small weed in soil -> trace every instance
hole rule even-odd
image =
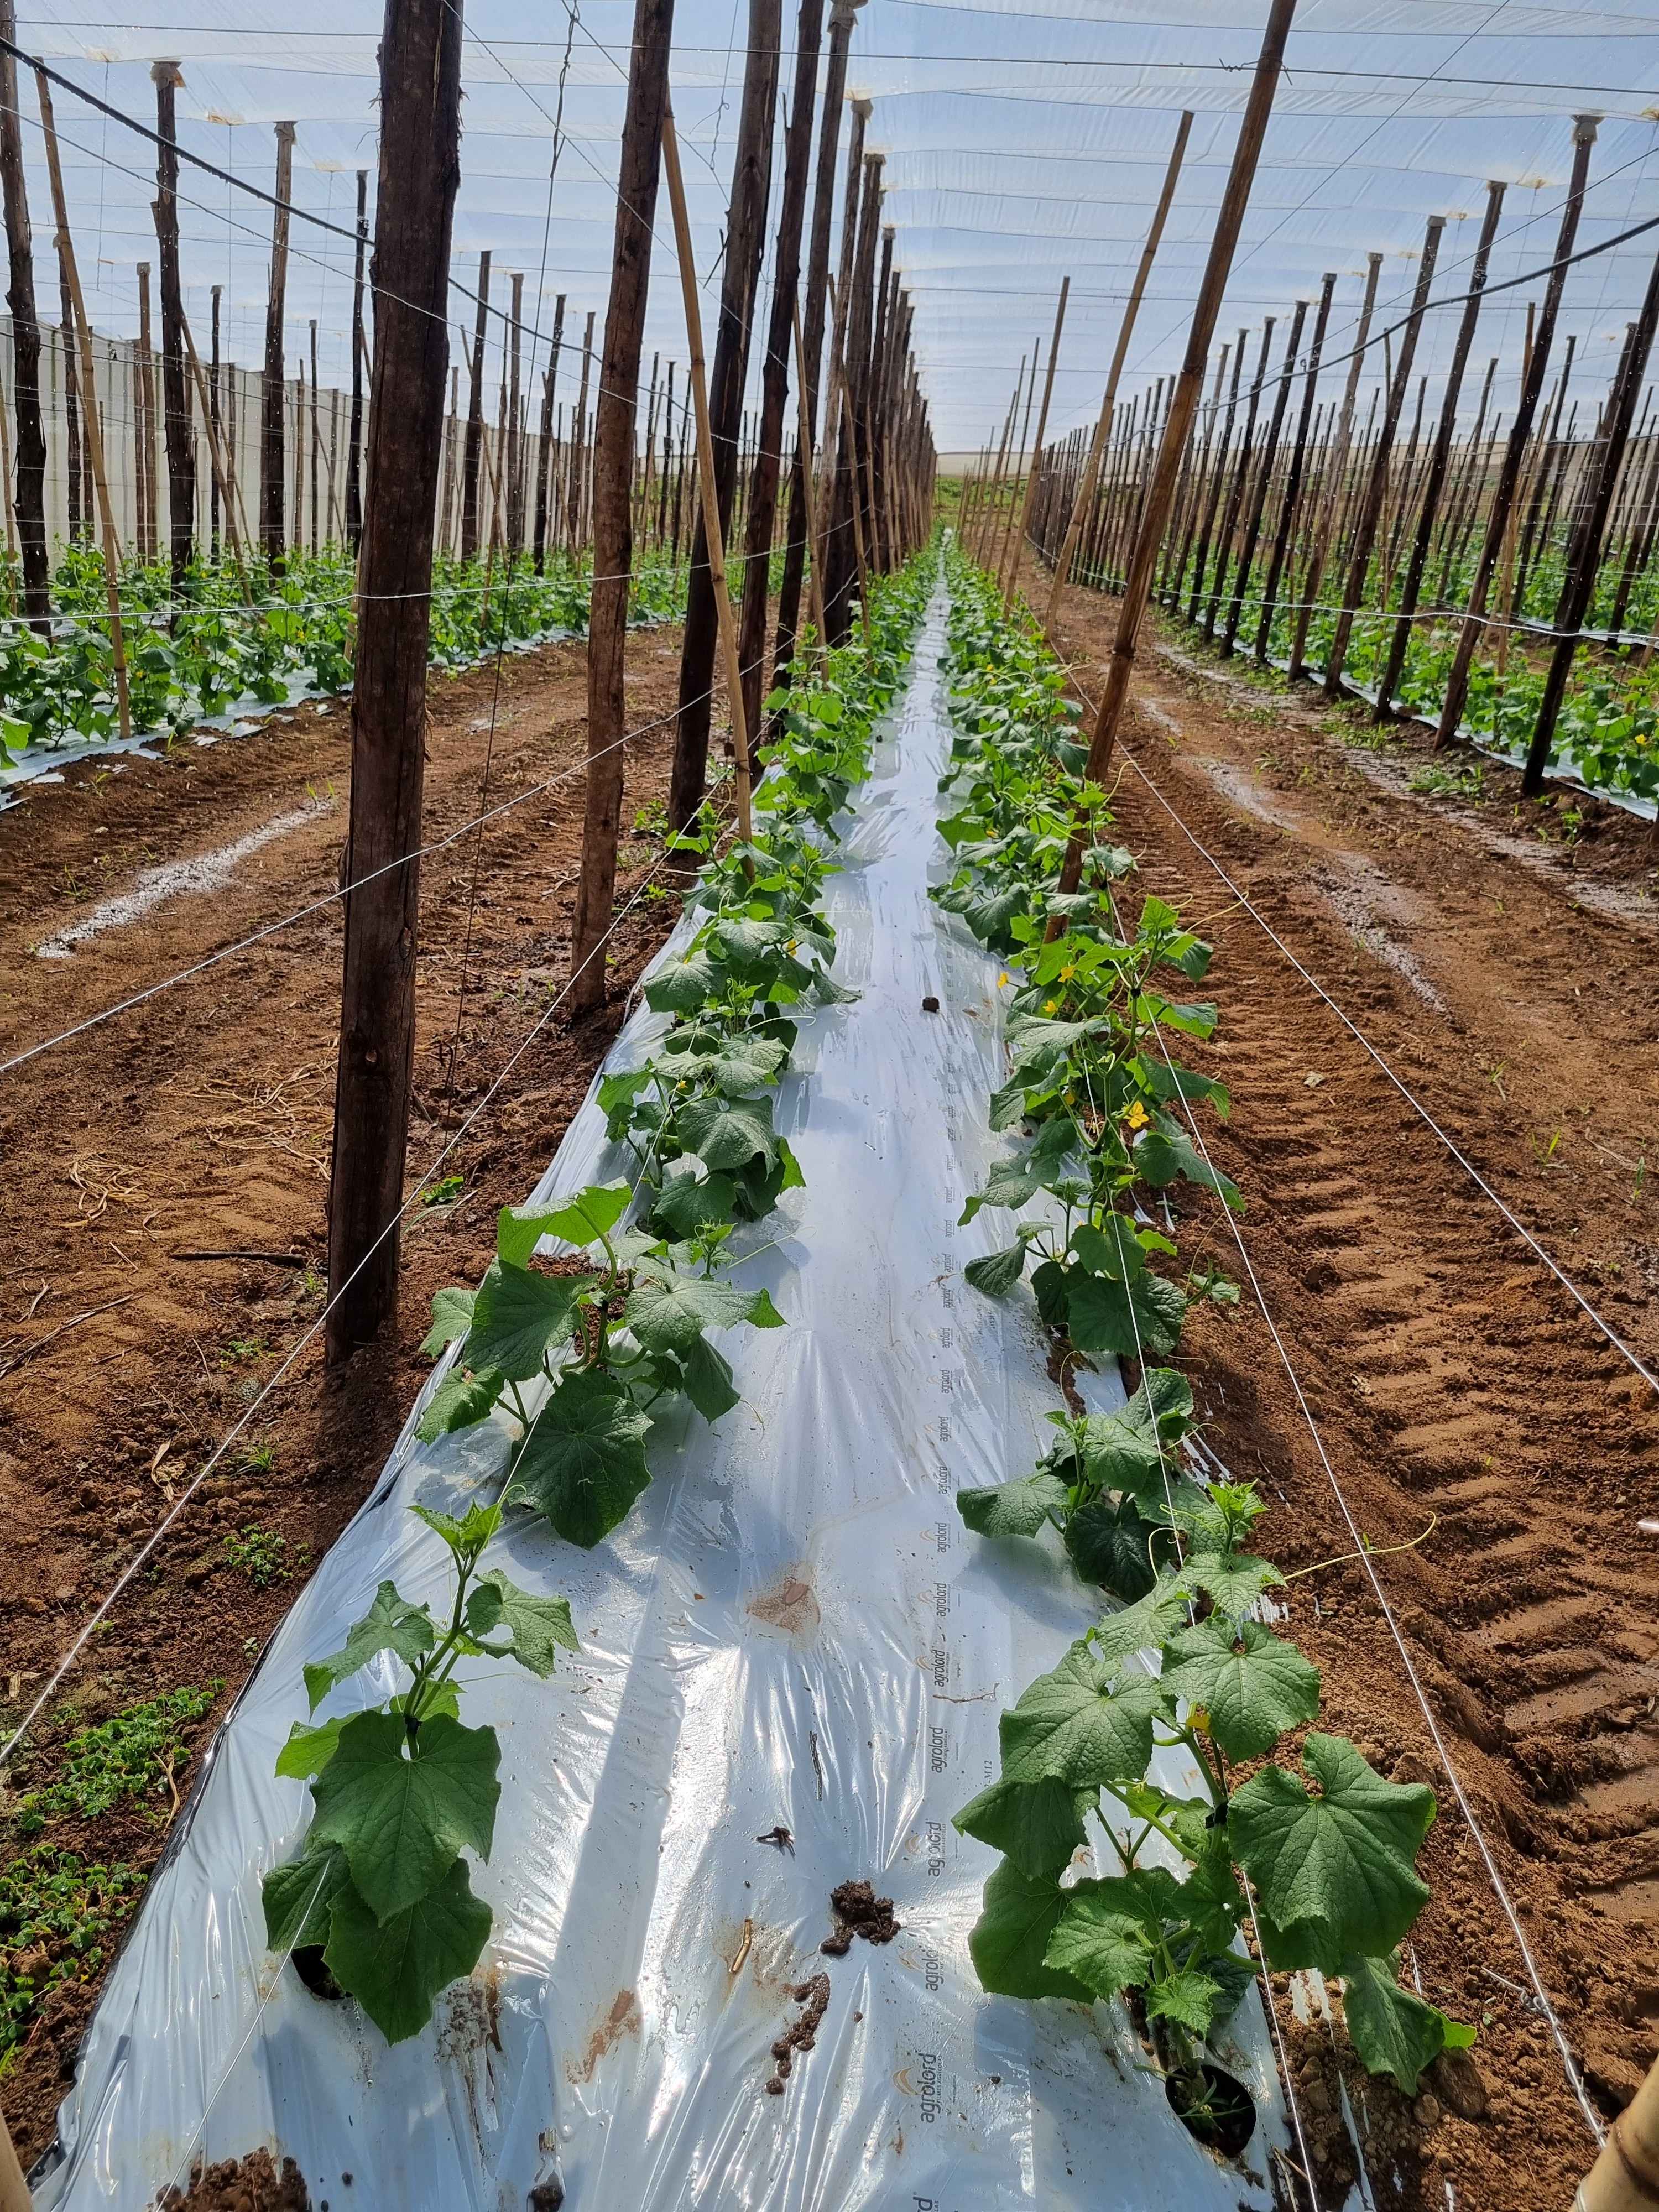
[[[61,1771],[45,1789],[24,1794],[15,1825],[22,1833],[38,1832],[50,1817],[93,1818],[109,1811],[120,1799],[171,1796],[176,1806],[178,1777],[191,1754],[179,1735],[181,1725],[202,1717],[224,1684],[216,1679],[204,1689],[185,1686],[162,1697],[129,1706],[106,1722],[76,1732],[64,1745]]]
[[[287,1536],[249,1523],[237,1534],[228,1534],[222,1539],[229,1565],[244,1571],[255,1587],[262,1589],[291,1579],[296,1568],[302,1571],[310,1563],[307,1546],[291,1546]]]
[[[816,2034],[828,2005],[831,1987],[827,1975],[820,1972],[800,1984],[791,1986],[790,1996],[805,2008],[798,2020],[770,2047],[776,2068],[765,2084],[766,2094],[781,2096],[797,2051],[804,2052],[814,2047]]]
[[[187,2193],[172,2185],[156,2200],[161,2212],[311,2212],[311,2200],[297,2163],[284,2157],[279,2176],[270,2151],[261,2148],[240,2160],[192,2168]]]
[[[84,1980],[97,1972],[106,1959],[112,1933],[133,1911],[147,1877],[133,1866],[91,1864],[73,1853],[40,1844],[20,1854],[0,1871],[0,2074],[11,2051],[21,2043],[48,1992],[63,1984]]]
[[[839,1886],[832,1893],[831,1905],[837,1921],[836,1932],[821,1944],[822,1953],[833,1956],[846,1956],[856,1936],[877,1945],[890,1942],[899,1930],[890,1898],[876,1899],[869,1881],[848,1881]]]

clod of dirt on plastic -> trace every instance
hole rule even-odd
[[[931,995],[924,996],[921,1002],[922,1011],[932,1013],[939,1012],[940,1003],[937,997]]]
[[[790,1996],[805,2007],[799,2017],[770,2047],[775,2063],[775,2072],[764,2084],[766,2094],[782,2095],[796,2051],[804,2052],[814,2047],[817,2030],[822,2021],[830,1999],[830,1985],[827,1974],[821,1972],[790,1989]]]
[[[875,1945],[891,1942],[902,1927],[894,1916],[891,1898],[875,1898],[872,1884],[867,1881],[842,1882],[831,1894],[831,1905],[838,1923],[836,1933],[823,1941],[820,1948],[824,1955],[846,1956],[856,1936]]]

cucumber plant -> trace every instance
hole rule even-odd
[[[1128,1998],[1161,2057],[1175,2106],[1200,2136],[1220,2139],[1207,2045],[1261,1969],[1316,1968],[1343,1981],[1348,2031],[1360,2061],[1411,2094],[1433,2057],[1474,2036],[1398,1984],[1398,1949],[1430,1895],[1414,1865],[1436,1809],[1431,1790],[1384,1780],[1346,1740],[1312,1731],[1322,1695],[1318,1670],[1261,1618],[1283,1575],[1251,1546],[1265,1504],[1252,1485],[1199,1479],[1191,1386],[1159,1360],[1177,1348],[1188,1298],[1151,1261],[1176,1254],[1146,1203],[1179,1177],[1239,1208],[1241,1195],[1193,1140],[1187,1116],[1202,1103],[1225,1116],[1225,1087],[1172,1059],[1166,1036],[1211,1036],[1217,1009],[1168,995],[1164,975],[1201,982],[1212,955],[1164,901],[1146,899],[1131,931],[1117,890],[1133,861],[1109,841],[1106,795],[1086,785],[1060,674],[1034,634],[1004,620],[994,586],[957,557],[951,562],[951,713],[960,732],[942,787],[954,808],[941,825],[958,866],[937,897],[1020,975],[1007,1008],[1008,1079],[989,1101],[990,1127],[1019,1132],[1019,1146],[963,1212],[1044,1205],[1008,1247],[967,1265],[967,1280],[989,1297],[1010,1297],[1027,1272],[1041,1318],[1079,1353],[1135,1357],[1138,1386],[1116,1415],[1050,1413],[1054,1439],[1030,1474],[957,1496],[966,1525],[990,1539],[1030,1539],[1054,1527],[1079,1577],[1121,1602],[1001,1717],[1000,1778],[956,1816],[958,1828],[1000,1850],[969,1945],[985,1988],[1023,1997]],[[1057,892],[1066,843],[1080,813],[1089,838],[1079,890]],[[1178,1756],[1198,1775],[1200,1795],[1178,1794],[1160,1779]],[[1097,1838],[1115,1871],[1078,1875],[1079,1852]]]
[[[341,1650],[304,1668],[312,1715],[341,1683],[387,1655],[408,1674],[407,1686],[368,1709],[319,1723],[295,1723],[275,1765],[277,1775],[310,1783],[315,1811],[297,1858],[264,1876],[263,1895],[268,1945],[291,1954],[311,1987],[351,1995],[392,2044],[411,2037],[427,2024],[438,1991],[474,1967],[493,1925],[490,1908],[472,1892],[465,1850],[489,1859],[499,1796],[500,1744],[494,1729],[462,1724],[456,1669],[464,1658],[510,1659],[542,1679],[552,1674],[558,1649],[578,1649],[567,1600],[538,1597],[479,1562],[501,1521],[502,1507],[472,1504],[462,1518],[412,1507],[451,1552],[456,1589],[447,1623],[383,1581],[367,1614],[352,1626]]]

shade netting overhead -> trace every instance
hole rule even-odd
[[[973,447],[994,431],[1021,356],[1047,337],[1060,277],[1073,281],[1051,426],[1062,432],[1091,415],[1181,111],[1197,121],[1129,366],[1129,390],[1176,366],[1265,16],[1263,0],[1060,0],[1042,8],[989,0],[868,0],[854,35],[848,88],[872,98],[868,145],[883,153],[896,258],[917,304],[916,337],[941,447]],[[1406,305],[1429,215],[1448,216],[1436,294],[1462,291],[1489,178],[1510,186],[1491,274],[1495,283],[1548,260],[1570,161],[1572,116],[1602,117],[1579,244],[1590,246],[1658,212],[1659,12],[1475,0],[1303,0],[1218,335],[1286,313],[1332,269],[1339,277],[1328,354],[1352,331],[1369,249],[1385,254],[1377,304],[1384,320]],[[152,59],[181,62],[180,134],[187,147],[268,188],[276,119],[297,122],[295,200],[349,231],[358,167],[375,173],[377,1],[165,0],[119,21],[63,0],[23,15],[19,39],[120,109],[153,120]],[[546,333],[561,291],[578,338],[589,308],[604,321],[631,6],[624,0],[532,8],[518,0],[474,0],[466,10],[464,172],[455,228],[458,277],[487,246],[499,271],[524,273],[526,322]],[[59,97],[69,195],[97,326],[123,335],[137,325],[136,262],[153,258],[153,149],[112,121]],[[711,302],[716,285],[748,23],[747,0],[680,0],[674,75],[700,267]],[[226,350],[249,365],[262,356],[270,210],[199,171],[184,179],[185,307],[204,329],[211,284],[222,285]],[[1654,233],[1574,270],[1563,315],[1589,385],[1604,383],[1652,262]],[[344,376],[350,295],[350,239],[300,223],[293,241],[287,349],[297,356],[315,317],[325,381]],[[1513,382],[1533,284],[1492,298],[1476,346]],[[664,203],[647,349],[683,360],[685,349]],[[51,235],[33,99],[22,97],[40,247]],[[1454,315],[1430,316],[1419,364],[1433,376],[1449,349]],[[556,121],[563,142],[550,191]]]

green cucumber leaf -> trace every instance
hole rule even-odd
[[[1424,1784],[1395,1784],[1382,1779],[1347,1740],[1313,1733],[1305,1741],[1302,1757],[1321,1794],[1312,1796],[1298,1778],[1278,1766],[1267,1766],[1245,1784],[1231,1802],[1228,1827],[1230,1848],[1256,1890],[1274,1939],[1267,1945],[1273,1965],[1291,1967],[1329,1960],[1324,1971],[1335,1971],[1346,1953],[1385,1954],[1402,1939],[1431,1894],[1415,1870],[1415,1858],[1435,1815],[1435,1795]]]
[[[1182,1567],[1183,1579],[1213,1599],[1217,1613],[1230,1620],[1241,1620],[1267,1587],[1284,1584],[1285,1578],[1282,1572],[1266,1559],[1243,1553],[1222,1553],[1196,1551]]]
[[[1032,1875],[1053,1873],[1065,1867],[1086,1839],[1081,1813],[1094,1802],[1094,1793],[1074,1791],[1051,1777],[1030,1784],[1000,1781],[990,1785],[953,1817],[956,1828],[1001,1851],[1023,1872]]]
[[[668,1230],[677,1242],[687,1242],[706,1227],[733,1220],[736,1186],[729,1174],[712,1172],[701,1178],[689,1170],[668,1175],[653,1206],[650,1219]]]
[[[440,1289],[433,1297],[433,1326],[419,1348],[423,1356],[436,1358],[453,1342],[465,1336],[471,1327],[476,1292],[460,1286],[450,1286]]]
[[[719,998],[726,987],[726,973],[703,951],[694,951],[686,957],[668,963],[644,986],[644,997],[648,1006],[654,1012],[694,1014]]]
[[[1130,1285],[1074,1269],[1067,1273],[1067,1327],[1078,1351],[1141,1357],[1166,1355],[1176,1349],[1188,1302],[1178,1285],[1148,1271]]]
[[[467,1618],[468,1629],[477,1638],[498,1625],[506,1626],[513,1635],[513,1657],[530,1671],[544,1680],[554,1672],[557,1649],[576,1651],[581,1649],[572,1623],[568,1600],[538,1596],[514,1583],[501,1570],[493,1569],[481,1574],[474,1586],[471,1598],[488,1589],[495,1596],[495,1618],[484,1627],[476,1626],[470,1598]]]
[[[1152,1946],[1140,1919],[1115,1910],[1093,1893],[1095,1886],[1085,1881],[1066,1893],[1066,1905],[1048,1940],[1044,1954],[1045,1966],[1075,1976],[1097,1998],[1109,1999],[1127,1988],[1145,1986],[1152,1974]]]
[[[1220,1984],[1194,1968],[1188,1967],[1146,1985],[1144,2001],[1147,2016],[1171,2019],[1201,2039],[1208,2035],[1215,2016],[1216,2002],[1222,1993]]]
[[[467,1360],[476,1370],[495,1370],[510,1380],[520,1381],[542,1373],[546,1357],[572,1336],[580,1298],[592,1284],[582,1277],[545,1277],[498,1258],[489,1267],[478,1291],[466,1351]]]
[[[469,1729],[446,1714],[422,1721],[412,1758],[405,1723],[400,1716],[368,1711],[343,1723],[337,1751],[312,1786],[317,1808],[311,1834],[318,1844],[334,1842],[345,1852],[356,1887],[371,1911],[383,1918],[403,1911],[438,1887],[463,1845],[489,1856],[500,1789],[496,1777],[501,1749],[493,1729]]]
[[[453,1368],[437,1383],[416,1428],[420,1441],[431,1443],[441,1436],[475,1425],[486,1419],[506,1390],[506,1378],[497,1368],[471,1375]]]
[[[648,1415],[636,1408],[620,1383],[596,1370],[568,1371],[543,1406],[525,1442],[506,1496],[506,1503],[527,1504],[542,1512],[562,1537],[590,1549],[620,1523],[651,1479],[642,1445],[652,1425]]]
[[[1141,1778],[1152,1756],[1153,1716],[1165,1717],[1173,1711],[1169,1693],[1157,1679],[1138,1674],[1120,1677],[1079,1639],[1054,1669],[1030,1685],[1012,1711],[1003,1713],[1000,1725],[1004,1779],[1031,1783],[1051,1776],[1075,1789]]]
[[[379,1920],[356,1887],[349,1882],[334,1900],[325,1960],[337,1981],[358,2002],[391,2044],[407,2039],[420,2032],[431,2018],[434,1997],[449,1984],[472,1972],[493,1925],[490,1908],[472,1893],[465,1862],[457,1856],[434,1888],[404,1909]]]
[[[738,1170],[759,1158],[769,1170],[778,1159],[780,1141],[773,1126],[771,1097],[729,1097],[720,1096],[697,1098],[687,1104],[678,1117],[677,1133],[685,1149],[698,1155],[710,1170]]]
[[[1024,1277],[1028,1246],[1024,1237],[1012,1246],[968,1262],[963,1271],[966,1282],[986,1296],[1000,1298],[1007,1295]]]
[[[1140,1132],[1133,1146],[1134,1169],[1144,1182],[1155,1188],[1165,1187],[1179,1175],[1195,1186],[1212,1189],[1221,1195],[1231,1210],[1242,1212],[1245,1203],[1235,1182],[1212,1166],[1200,1154],[1172,1115],[1160,1112],[1152,1125]]]
[[[286,1954],[304,1945],[323,1945],[328,1939],[331,1909],[343,1888],[349,1887],[349,1874],[344,1853],[336,1845],[318,1845],[308,1833],[301,1856],[272,1869],[263,1877],[262,1893],[267,1947]]]
[[[741,1395],[735,1387],[732,1366],[719,1350],[699,1337],[684,1355],[684,1391],[697,1412],[708,1422],[715,1422],[740,1401]]]
[[[1264,1626],[1245,1620],[1234,1634],[1233,1625],[1213,1618],[1176,1635],[1167,1647],[1162,1680],[1170,1692],[1207,1714],[1210,1734],[1231,1759],[1243,1762],[1264,1756],[1285,1732],[1317,1717],[1321,1688],[1320,1674],[1291,1644],[1279,1640]]]
[[[685,1358],[707,1328],[729,1327],[752,1317],[758,1297],[717,1278],[681,1274],[665,1275],[641,1274],[629,1297],[625,1310],[626,1323],[646,1350],[654,1352],[673,1352]]]
[[[1142,1650],[1159,1650],[1170,1636],[1188,1624],[1191,1606],[1182,1582],[1174,1574],[1161,1577],[1158,1585],[1144,1597],[1115,1613],[1106,1615],[1091,1634],[1091,1644],[1100,1660],[1113,1666]]]
[[[1055,1516],[1064,1513],[1069,1496],[1068,1486],[1056,1475],[1039,1471],[1030,1476],[994,1486],[957,1491],[955,1499],[964,1523],[977,1534],[997,1538],[1035,1536]]]
[[[1146,1595],[1154,1588],[1158,1571],[1174,1563],[1176,1548],[1167,1528],[1143,1520],[1132,1497],[1127,1496],[1115,1504],[1104,1496],[1091,1499],[1066,1518],[1064,1541],[1075,1569],[1084,1580],[1101,1585],[1119,1599],[1129,1603]]]
[[[434,1628],[428,1607],[414,1605],[402,1598],[390,1580],[381,1582],[368,1613],[349,1630],[346,1643],[338,1652],[305,1666],[304,1674],[312,1712],[338,1683],[349,1678],[383,1650],[390,1650],[411,1668],[434,1645]]]
[[[553,1207],[502,1208],[498,1215],[497,1247],[499,1258],[514,1267],[523,1268],[542,1239],[547,1236],[580,1248],[595,1243],[619,1221],[632,1200],[632,1186],[623,1181],[607,1185],[588,1187],[571,1200]]]
[[[1397,1984],[1398,1952],[1384,1958],[1352,1954],[1342,1960],[1343,2010],[1354,2050],[1370,2074],[1391,2075],[1404,2096],[1415,2097],[1423,2072],[1449,2044],[1448,2029],[1456,2030],[1466,2044],[1474,2039],[1474,2032],[1448,2020],[1438,2009]]]
[[[1070,1973],[1045,1965],[1047,1946],[1068,1900],[1053,1874],[1033,1875],[1023,1872],[1012,1860],[1005,1859],[986,1881],[981,1913],[969,1935],[969,1952],[981,1985],[988,1992],[1028,1999],[1049,1996],[1085,2000],[1092,1994],[1085,1984]]]

